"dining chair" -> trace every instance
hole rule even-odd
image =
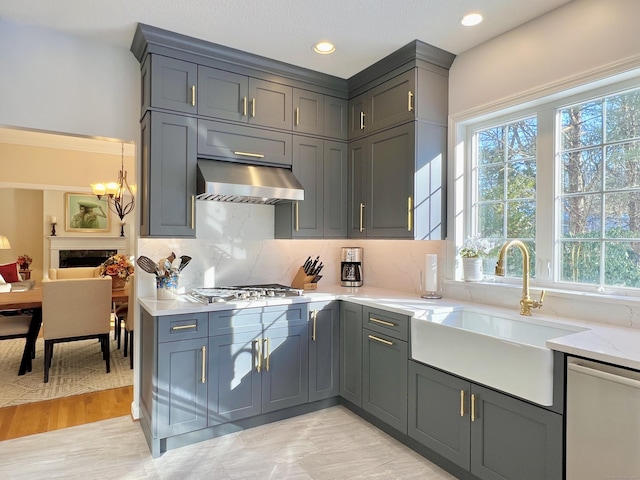
[[[26,370],[32,372],[32,360],[35,356],[36,347],[35,342],[35,338],[30,338],[29,334],[32,318],[32,314],[26,314],[19,310],[17,311],[10,311],[0,312],[0,340],[25,338],[25,345],[23,355],[23,360],[27,362]],[[18,375],[21,374],[19,369]]]
[[[81,267],[59,268],[49,268],[49,279],[52,280],[64,279],[79,278],[94,278],[100,276],[99,272],[100,266],[96,267]]]
[[[43,280],[42,286],[43,294],[42,308],[43,322],[43,336],[45,344],[44,367],[44,384],[49,381],[49,370],[52,361],[54,344],[59,343],[95,338],[99,339],[102,352],[106,365],[106,373],[110,372],[109,334],[110,330],[112,289],[110,277],[99,277],[95,278],[79,278],[60,280]]]

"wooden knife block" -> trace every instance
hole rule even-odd
[[[313,290],[317,289],[317,283],[311,283],[315,276],[311,276],[307,275],[302,267],[300,267],[291,283],[292,288],[307,290]]]

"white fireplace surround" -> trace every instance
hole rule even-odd
[[[50,268],[59,268],[59,259],[61,250],[117,250],[117,253],[126,254],[127,244],[127,239],[124,237],[85,236],[84,236],[49,236],[50,244]]]

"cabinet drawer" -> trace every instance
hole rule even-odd
[[[308,304],[302,302],[302,304],[278,307],[269,307],[264,309],[262,317],[262,322],[265,328],[273,326],[278,326],[285,327],[289,325],[294,325],[307,324],[308,320],[307,311],[308,313]]]
[[[235,160],[254,161],[292,166],[292,135],[284,133],[265,130],[254,127],[202,120],[198,120],[198,153],[218,158],[223,158]]]
[[[369,307],[363,307],[363,327],[383,334],[388,335],[400,340],[408,341],[408,333],[409,317],[405,315],[386,311]]]
[[[158,342],[160,343],[181,340],[199,338],[208,336],[208,330],[207,313],[201,313],[197,314],[183,314],[158,317]]]
[[[262,308],[249,308],[247,309],[242,309],[218,311],[209,313],[209,328],[210,336],[230,335],[232,334],[261,331],[262,327],[261,320]]]

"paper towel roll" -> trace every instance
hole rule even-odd
[[[425,269],[425,290],[428,292],[437,292],[438,290],[437,258],[437,254],[426,254]]]

